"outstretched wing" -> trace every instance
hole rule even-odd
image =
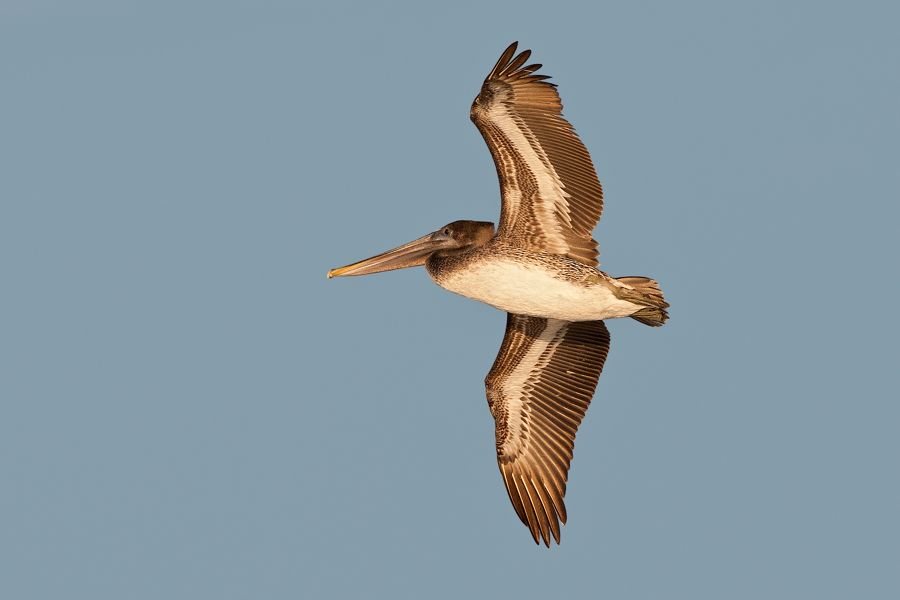
[[[500,182],[502,205],[498,236],[527,249],[566,255],[590,266],[597,266],[598,249],[592,233],[600,217],[603,206],[602,189],[588,153],[569,122],[561,116],[562,105],[555,85],[545,81],[549,76],[535,74],[541,64],[524,65],[532,52],[528,49],[515,56],[517,42],[508,47],[486,79],[471,108],[470,116],[484,137],[494,160]]]
[[[509,313],[504,339],[497,357],[485,381],[487,399],[496,423],[496,445],[498,464],[511,501],[519,517],[529,528],[536,544],[542,540],[549,547],[551,534],[558,544],[560,540],[560,522],[566,523],[564,496],[576,432],[592,398],[609,349],[610,335],[603,321],[572,322],[519,315]]]

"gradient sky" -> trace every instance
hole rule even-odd
[[[6,1],[0,5],[0,595],[8,599],[479,598],[754,599],[758,598],[900,598],[900,412],[897,381],[898,220],[900,216],[900,11],[895,3],[760,2],[594,3],[528,2],[481,3],[137,2]],[[412,239],[455,219],[496,220],[500,203],[493,164],[467,112],[482,80],[504,47],[517,38],[559,85],[568,116],[593,155],[608,201],[598,230],[602,267],[612,274],[657,277],[672,304],[670,324],[653,330],[629,320],[611,322],[612,348],[595,399],[578,436],[567,499],[569,518],[559,549],[537,548],[513,512],[496,468],[492,424],[482,384],[503,336],[503,313],[443,291],[418,270],[327,282],[326,270]]]

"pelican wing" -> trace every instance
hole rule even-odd
[[[572,322],[519,315],[509,313],[504,337],[499,353],[485,381],[488,403],[496,424],[496,445],[498,464],[511,501],[519,517],[529,528],[536,543],[542,541],[549,547],[551,534],[558,544],[560,540],[560,522],[566,523],[564,496],[576,432],[592,398],[609,349],[610,336],[603,321]]]
[[[529,49],[516,55],[517,42],[508,47],[486,79],[472,106],[470,116],[484,137],[494,160],[501,186],[502,204],[498,235],[524,248],[564,255],[591,266],[597,266],[597,243],[591,236],[603,209],[602,190],[588,152],[571,125],[561,114],[562,106],[555,84],[546,82],[549,76],[535,74],[541,64],[524,65],[531,54]]]

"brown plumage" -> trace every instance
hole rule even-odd
[[[563,254],[590,266],[597,266],[598,246],[591,234],[601,215],[603,206],[602,188],[587,150],[568,121],[561,116],[562,104],[555,85],[546,81],[548,76],[535,74],[541,64],[523,66],[530,56],[530,49],[515,55],[517,45],[514,41],[505,51],[487,77],[471,108],[470,117],[484,137],[495,163],[501,187],[502,205],[498,236],[507,238],[512,243],[533,250]]]
[[[498,464],[509,496],[519,518],[528,526],[535,541],[550,545],[551,536],[560,543],[560,522],[566,523],[564,496],[576,432],[592,398],[609,349],[610,337],[603,321],[572,322],[508,314],[506,331],[499,353],[485,381],[487,399],[496,424],[496,443]]]
[[[536,72],[542,65],[527,63],[531,51],[516,53],[516,42],[507,48],[485,80],[471,108],[471,117],[486,141],[498,173],[502,198],[500,221],[496,233],[488,222],[456,221],[397,248],[328,272],[329,277],[356,276],[422,265],[434,281],[443,288],[508,312],[507,328],[498,356],[485,380],[486,396],[495,421],[497,462],[512,505],[536,543],[560,542],[560,526],[566,522],[565,492],[577,431],[592,398],[609,349],[610,335],[602,319],[630,317],[652,327],[666,322],[668,305],[656,281],[646,277],[614,278],[597,269],[598,248],[591,234],[603,210],[602,189],[587,151],[562,113],[562,105],[556,87]]]

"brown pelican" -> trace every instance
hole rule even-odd
[[[609,347],[610,338],[604,319],[630,317],[649,326],[661,326],[667,319],[667,304],[655,280],[644,277],[611,277],[597,268],[598,245],[591,235],[603,208],[602,190],[587,150],[563,115],[555,84],[547,83],[548,76],[536,74],[541,64],[526,65],[530,50],[516,54],[517,42],[508,47],[488,75],[469,113],[490,149],[500,182],[502,201],[499,228],[488,222],[456,221],[418,239],[371,258],[329,271],[328,277],[362,275],[422,265],[434,281],[443,288],[508,312],[506,330],[497,358],[485,380],[487,400],[496,424],[496,457],[512,506],[537,543],[560,542],[560,522],[566,523],[564,497],[576,431],[593,396]]]

